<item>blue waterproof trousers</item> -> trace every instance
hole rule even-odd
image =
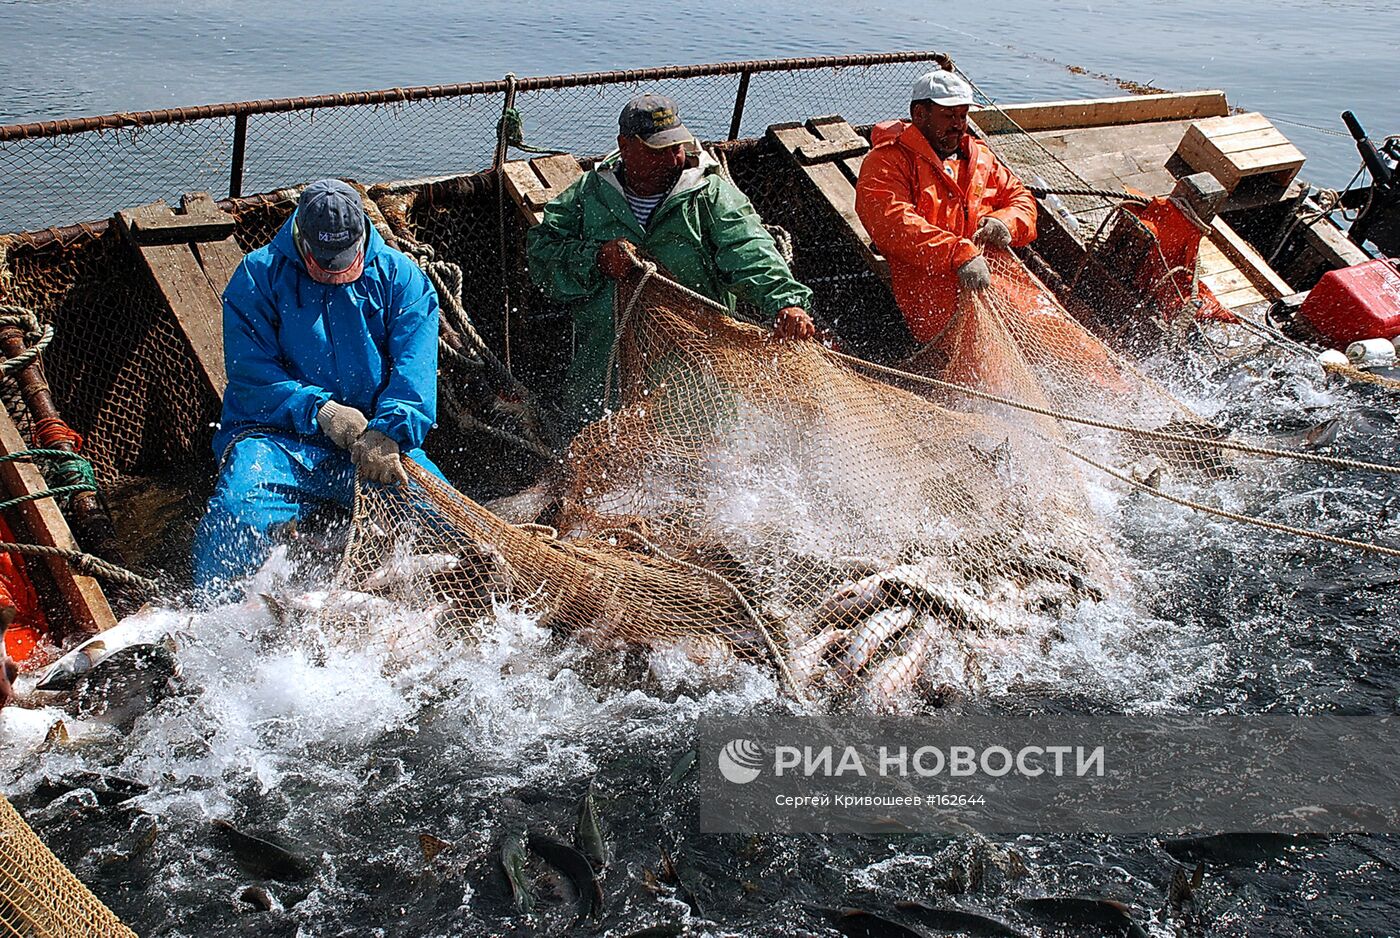
[[[214,495],[197,530],[193,549],[195,586],[205,590],[251,573],[264,561],[271,548],[268,535],[272,527],[301,518],[308,509],[323,502],[349,507],[354,494],[354,468],[346,451],[307,440],[268,432],[256,432],[240,436],[230,444],[223,459]],[[420,448],[403,453],[446,482],[440,471]]]

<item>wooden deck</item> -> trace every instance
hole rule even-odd
[[[1179,177],[1193,171],[1175,154],[1194,122],[1222,117],[1230,112],[1222,92],[1206,92],[1006,106],[999,111],[973,115],[979,126],[990,132],[990,140],[1024,178],[1040,175],[1053,187],[1068,185],[1074,176],[1089,188],[1133,192],[1157,197],[1170,193]],[[1217,219],[1208,238],[1203,240],[1198,260],[1199,276],[1232,312],[1257,314],[1261,304],[1294,291],[1221,219]],[[1092,237],[1113,211],[1093,198],[1063,199],[1081,224],[1075,238],[1081,243]],[[1288,187],[1252,193],[1227,203],[1226,210],[1297,197],[1299,182]],[[1011,130],[1010,121],[1023,128],[1030,139]]]

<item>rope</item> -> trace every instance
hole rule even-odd
[[[671,555],[640,533],[629,528],[609,528],[600,532],[600,536],[626,536],[640,543],[653,553],[674,564],[709,580],[729,593],[740,605],[755,627],[772,658],[780,679],[795,700],[803,704],[807,702],[764,622],[736,586],[721,574]]]
[[[942,380],[867,361],[845,353],[828,350],[831,355],[856,367],[954,392],[1042,416],[1099,429],[1151,439],[1233,451],[1256,456],[1294,459],[1333,467],[1375,472],[1381,474],[1400,475],[1400,466],[1389,465],[1318,454],[1263,447],[1231,440],[1216,439],[1137,427],[1086,417],[1018,401]]]
[[[655,276],[668,284],[688,293],[694,297],[701,297],[707,301],[713,303],[709,298],[689,290],[657,272],[657,265],[649,261],[642,261],[643,272],[623,309],[619,312],[618,289],[614,287],[614,334],[610,349],[605,378],[603,401],[606,407],[611,400],[611,392],[613,373],[617,363],[618,351],[622,335],[630,323],[631,318],[648,282]],[[719,304],[714,305],[728,313],[728,308]]]
[[[1030,185],[1025,188],[1038,197],[1052,195],[1086,196],[1104,198],[1145,205],[1149,203],[1150,199],[1144,196],[1136,195],[1121,191],[1088,187],[1054,187]]]
[[[1331,364],[1322,364],[1323,369],[1328,373],[1339,375],[1353,382],[1368,384],[1393,390],[1400,390],[1400,380],[1374,374],[1355,367],[1351,365]]]
[[[1101,463],[1063,444],[1056,444],[1070,455],[1140,490],[1193,510],[1241,523],[1295,536],[1390,557],[1400,558],[1400,549],[1355,540],[1270,521],[1216,508],[1159,490]]]
[[[52,341],[54,337],[54,328],[50,325],[45,325],[39,338],[18,355],[0,363],[0,373],[7,377],[27,368],[35,362]]]
[[[523,119],[518,109],[514,107],[505,107],[503,111],[500,127],[500,132],[509,146],[525,152],[546,155],[560,155],[570,151],[530,145],[524,142],[523,133]]]
[[[49,489],[30,493],[0,502],[0,511],[46,498],[59,498],[86,492],[97,493],[98,487],[94,469],[88,460],[67,450],[49,449],[31,449],[0,456],[0,464],[18,461],[29,461],[37,457],[51,460],[56,464],[54,472],[65,484]]]
[[[19,543],[0,542],[0,552],[9,552],[27,555],[62,558],[70,563],[73,567],[86,575],[108,579],[124,584],[138,587],[149,592],[154,592],[158,585],[154,580],[142,576],[90,554],[78,550],[42,545]]]
[[[1357,460],[1257,446],[1232,440],[1214,439],[1131,426],[1073,414],[1022,402],[965,386],[875,363],[828,348],[826,353],[855,367],[957,393],[1042,416],[1099,429],[1168,442],[1177,442],[1264,457],[1287,458],[1339,468],[1376,472],[1381,474],[1400,475],[1400,467]],[[640,282],[627,307],[625,317],[629,318],[646,281],[654,276],[668,287],[709,308],[727,315],[732,315],[727,307],[656,272],[655,265],[648,264],[650,269]],[[1373,383],[1387,382],[1400,385],[1392,379],[1371,375]],[[1344,366],[1328,366],[1329,372]],[[613,353],[615,357],[617,340],[615,336]]]

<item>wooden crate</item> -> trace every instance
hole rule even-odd
[[[1245,177],[1268,176],[1270,182],[1280,187],[1288,186],[1306,159],[1261,113],[1249,113],[1197,120],[1190,125],[1177,150],[1177,155],[1194,170],[1212,173],[1227,191],[1233,192]]]

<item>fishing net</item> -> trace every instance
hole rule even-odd
[[[990,251],[987,255],[993,285],[982,293],[964,297],[945,331],[900,365],[901,370],[942,382],[925,386],[951,407],[979,409],[1004,417],[1012,407],[1034,409],[1045,415],[1080,417],[1099,425],[1074,424],[1074,447],[1136,465],[1140,473],[1165,468],[1187,475],[1211,476],[1223,469],[1221,453],[1208,444],[1222,434],[1136,366],[1109,348],[1066,311],[1054,294],[1010,252]],[[1147,441],[1132,435],[1142,429],[1192,439]]]
[[[107,935],[134,938],[135,933],[128,928],[70,872],[43,843],[6,798],[0,795],[0,934],[31,938],[102,938]]]
[[[335,585],[366,613],[353,624],[356,637],[380,628],[390,607],[429,610],[412,628],[376,635],[395,655],[413,655],[442,640],[441,629],[479,637],[501,604],[516,604],[597,648],[622,644],[687,654],[701,664],[738,659],[764,662],[796,696],[890,707],[978,673],[978,654],[1003,637],[1054,632],[1054,622],[1082,602],[1102,599],[1110,582],[1108,548],[1053,419],[1023,412],[1000,416],[957,409],[874,376],[818,343],[777,341],[768,330],[730,319],[664,279],[642,272],[620,290],[616,407],[571,442],[552,527],[510,524],[412,465],[407,489],[361,488],[348,550]]]

